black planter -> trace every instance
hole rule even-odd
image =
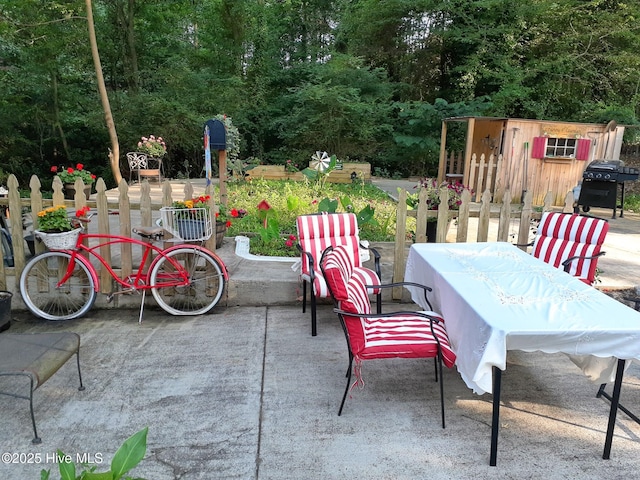
[[[0,332],[5,330],[10,327],[11,319],[11,299],[13,294],[8,291],[0,291]]]
[[[74,200],[76,191],[75,190],[75,183],[64,183],[64,193],[65,199],[70,200]],[[91,184],[84,186],[84,192],[86,200],[90,199],[91,190],[92,188]]]
[[[428,220],[426,229],[427,243],[436,243],[436,239],[437,221],[429,221]],[[447,223],[446,228],[446,232],[448,232],[451,223],[451,219]]]
[[[426,229],[427,243],[434,243],[436,242],[436,238],[437,222],[435,221],[428,221],[427,224]]]

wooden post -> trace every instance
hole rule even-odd
[[[220,203],[226,207],[228,203],[227,194],[227,163],[226,150],[218,150],[219,168],[219,173]]]

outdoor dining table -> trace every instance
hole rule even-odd
[[[507,350],[519,350],[527,352],[564,353],[594,382],[605,383],[615,380],[603,457],[609,459],[626,360],[640,359],[640,313],[560,270],[505,242],[455,243],[415,244],[411,246],[406,264],[405,281],[428,285],[434,289],[430,297],[434,309],[443,315],[451,344],[457,356],[456,367],[468,387],[478,394],[493,393],[493,405],[490,464],[496,466],[502,370],[507,368]],[[423,308],[429,309],[419,290],[410,288],[413,301]]]

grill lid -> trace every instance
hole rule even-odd
[[[625,165],[624,161],[620,160],[594,160],[587,166],[586,171],[601,171],[616,172],[622,169]]]

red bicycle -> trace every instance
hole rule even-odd
[[[134,227],[133,232],[140,236],[141,240],[118,235],[85,233],[85,224],[91,220],[74,218],[75,229],[71,235],[65,235],[62,240],[55,236],[60,234],[37,234],[46,244],[49,250],[34,257],[27,264],[20,278],[20,292],[25,304],[34,315],[47,320],[68,320],[84,316],[93,306],[100,288],[98,272],[90,261],[92,257],[98,261],[114,280],[119,289],[109,294],[109,302],[118,294],[142,293],[139,321],[142,320],[146,292],[150,290],[159,306],[171,315],[200,315],[208,312],[220,301],[228,278],[228,273],[223,261],[214,253],[200,245],[212,235],[212,227],[208,209],[200,208],[190,209],[188,218],[179,218],[185,212],[166,206],[161,211],[162,227]],[[100,248],[117,244],[130,244],[142,247],[142,256],[137,268],[131,275],[121,278],[99,253]],[[191,241],[200,243],[181,243],[163,249],[153,243],[164,239],[165,231],[170,231],[179,242]]]

